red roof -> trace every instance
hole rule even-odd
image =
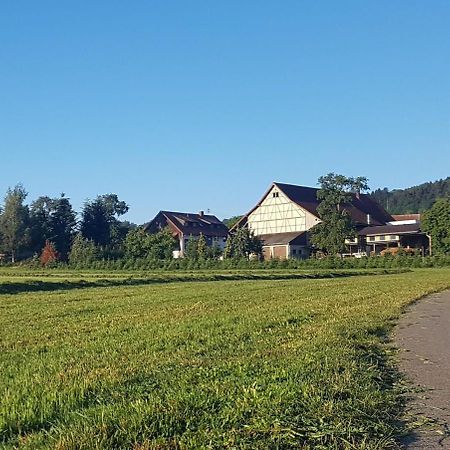
[[[151,232],[155,232],[167,226],[185,235],[192,235],[197,236],[201,234],[205,236],[218,237],[224,237],[228,236],[228,229],[216,216],[204,214],[188,213],[165,211],[160,211],[154,219],[144,226],[144,230]]]

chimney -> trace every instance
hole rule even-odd
[[[367,225],[370,225],[371,221],[371,217],[370,214],[367,214]]]
[[[204,211],[202,210],[200,211],[199,212],[199,216],[202,217],[204,216]]]

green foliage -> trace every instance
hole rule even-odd
[[[24,203],[27,193],[22,185],[18,184],[13,189],[9,188],[5,197],[1,215],[0,216],[0,228],[1,246],[2,250],[9,254],[13,263],[15,262],[17,255],[29,242],[29,212],[28,208]]]
[[[78,233],[75,237],[69,255],[69,263],[74,266],[83,266],[87,267],[91,265],[98,257],[99,251],[93,240],[90,240],[83,237],[81,233]]]
[[[70,203],[70,200],[61,193],[61,197],[52,199],[46,196],[40,197],[31,204],[30,212],[31,232],[31,245],[34,251],[40,251],[47,240],[50,240],[54,245],[62,260],[66,260],[74,237],[76,224],[76,215]]]
[[[206,259],[209,255],[207,242],[202,232],[197,240],[197,255],[199,259]]]
[[[239,216],[234,216],[230,218],[226,219],[223,220],[223,222],[229,229],[233,227],[243,216],[241,215],[237,215]]]
[[[263,245],[261,240],[256,236],[246,227],[239,228],[233,233],[229,235],[224,253],[224,258],[249,259],[251,255],[258,259],[261,259],[263,255]]]
[[[80,231],[84,237],[95,242],[95,244],[106,248],[113,248],[119,246],[126,235],[127,229],[123,230],[117,218],[128,212],[128,205],[123,201],[119,201],[117,194],[106,194],[97,197],[95,200],[86,202],[83,207],[81,224],[80,225]]]
[[[421,224],[421,229],[431,236],[432,253],[450,254],[450,198],[443,198],[437,200],[431,208],[423,214]]]
[[[431,208],[434,202],[439,198],[450,197],[450,177],[436,181],[424,183],[420,185],[405,189],[398,189],[391,191],[387,188],[382,189],[378,189],[372,192],[371,196],[391,214],[398,214],[419,213]]]
[[[395,438],[406,430],[401,419],[402,389],[385,338],[395,318],[407,304],[423,295],[449,286],[448,269],[380,276],[343,278],[332,280],[272,280],[202,282],[142,285],[131,285],[130,275],[66,273],[52,279],[45,270],[42,277],[0,276],[0,290],[16,288],[15,295],[3,295],[0,316],[2,335],[2,369],[0,373],[0,445],[5,448],[41,449],[186,449],[190,448],[283,449],[376,450],[395,447]],[[32,292],[40,287],[49,292]]]
[[[333,255],[341,253],[345,251],[345,239],[354,237],[355,233],[350,214],[345,208],[351,201],[352,197],[352,193],[368,190],[367,179],[363,177],[352,178],[332,173],[327,175],[319,178],[320,188],[317,193],[317,197],[320,203],[317,209],[321,222],[312,228],[311,233],[311,241],[316,248],[323,251],[327,254]]]
[[[126,257],[134,259],[141,258],[147,258],[155,260],[160,260],[172,258],[172,253],[176,246],[176,241],[169,230],[162,230],[154,234],[150,234],[146,232],[141,228],[137,228],[131,230],[128,232],[124,242],[125,252]]]
[[[150,235],[140,227],[133,229],[128,232],[124,241],[125,256],[128,258],[145,258],[149,254],[150,248]]]

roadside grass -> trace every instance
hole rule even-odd
[[[251,449],[371,449],[396,448],[396,437],[405,430],[402,421],[402,386],[391,357],[392,349],[386,342],[388,333],[404,306],[419,297],[450,286],[450,269],[434,269],[381,275],[313,279],[263,279],[120,285],[46,291],[6,293],[0,294],[0,442],[3,448],[120,449],[244,448]],[[18,279],[2,273],[0,283],[15,283]],[[62,277],[74,282],[81,276],[67,273]],[[27,285],[31,280],[24,276],[21,283]]]

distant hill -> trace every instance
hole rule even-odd
[[[396,189],[391,191],[386,188],[382,189],[378,189],[372,192],[371,196],[385,208],[390,214],[407,214],[421,212],[430,208],[437,198],[450,197],[450,177],[432,182],[423,183],[423,184],[405,189]]]

